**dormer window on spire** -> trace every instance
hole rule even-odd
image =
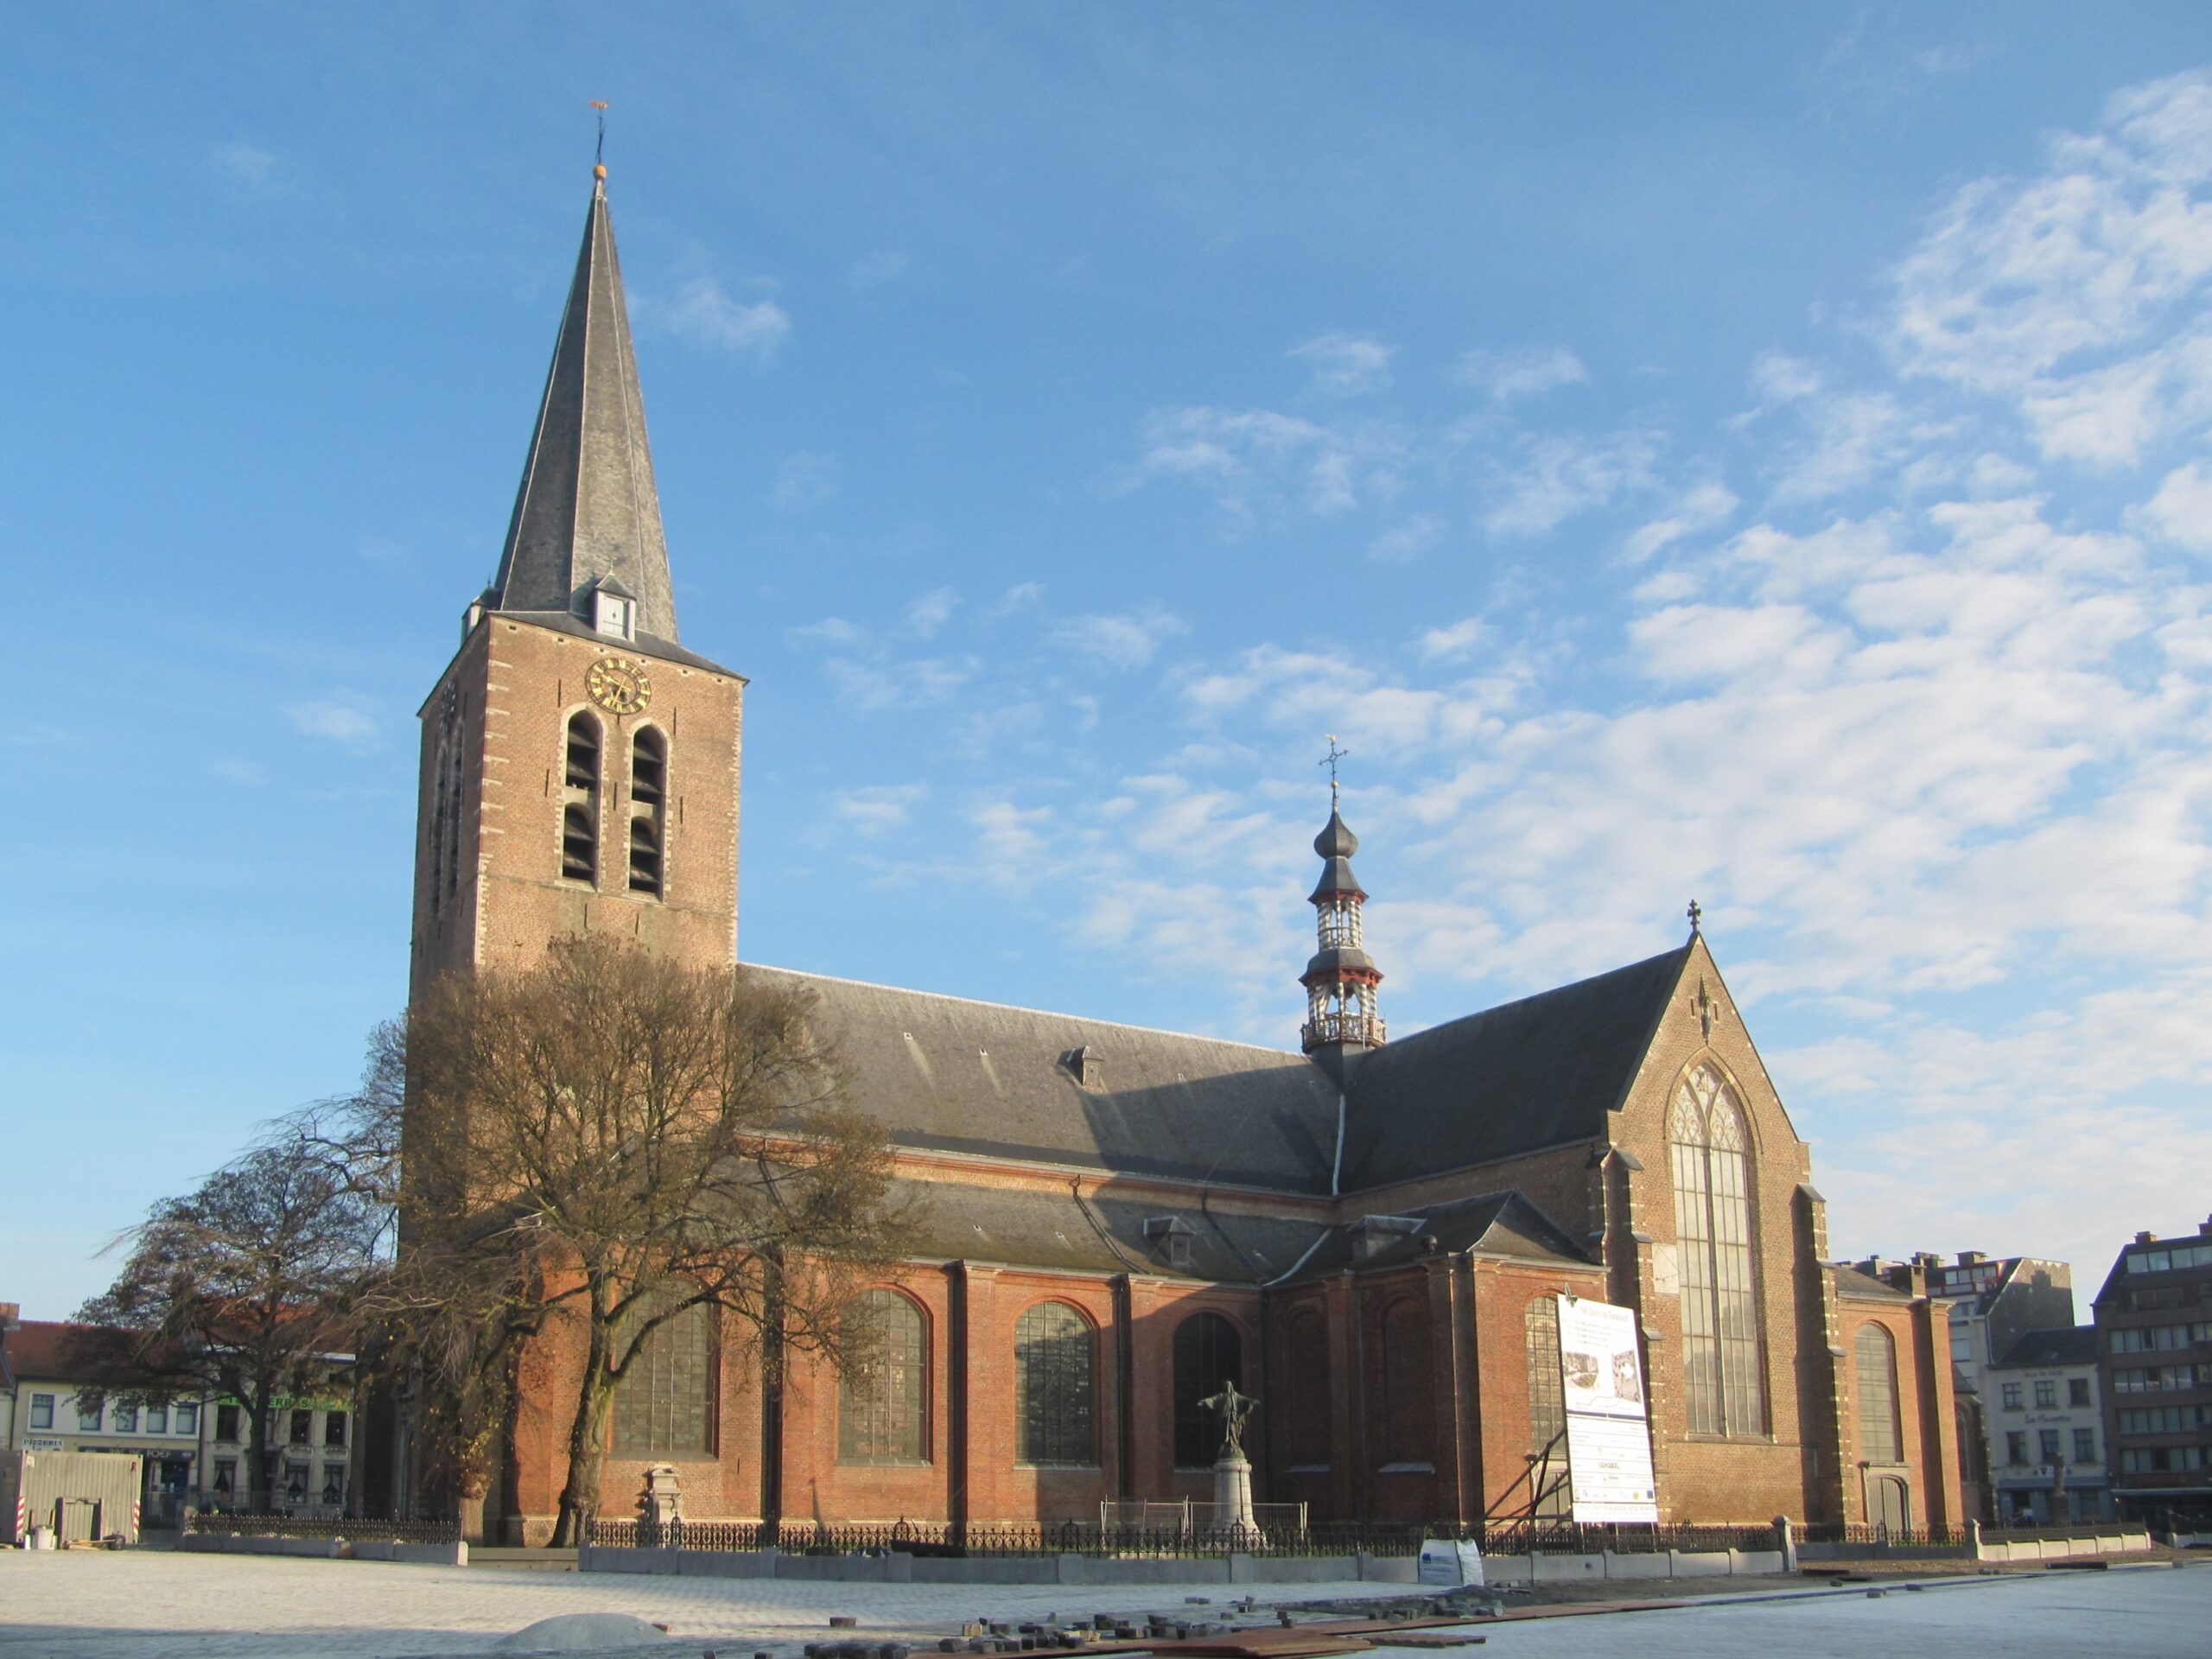
[[[626,642],[634,642],[637,604],[633,594],[617,579],[608,575],[593,583],[588,598],[588,620],[599,634]]]

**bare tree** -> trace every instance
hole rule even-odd
[[[87,1360],[135,1380],[121,1395],[157,1397],[178,1391],[206,1392],[240,1402],[247,1414],[247,1490],[251,1508],[264,1510],[270,1504],[270,1430],[277,1400],[327,1388],[335,1356],[353,1347],[350,1316],[362,1293],[381,1275],[390,1211],[347,1185],[317,1152],[292,1134],[282,1134],[210,1176],[195,1192],[155,1205],[146,1221],[123,1236],[130,1251],[114,1284],[80,1309],[77,1318],[94,1328],[83,1340]]]
[[[571,1542],[596,1507],[615,1391],[664,1323],[695,1307],[718,1309],[726,1342],[763,1353],[771,1369],[787,1348],[815,1351],[842,1364],[862,1337],[841,1329],[838,1314],[856,1281],[893,1251],[902,1220],[883,1130],[845,1100],[838,1058],[808,1024],[811,995],[731,969],[693,969],[594,935],[558,942],[537,966],[448,977],[414,1007],[406,1032],[402,1276],[418,1247],[436,1259],[419,1280],[429,1308],[449,1293],[474,1309],[464,1322],[483,1329],[485,1307],[499,1310],[499,1331],[518,1340],[560,1325],[579,1345],[581,1368],[554,1542]]]

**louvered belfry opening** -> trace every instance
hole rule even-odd
[[[601,771],[601,734],[598,723],[589,714],[579,711],[568,722],[564,764],[564,798],[561,868],[563,878],[595,885],[598,878],[598,837]]]
[[[632,748],[628,887],[632,892],[658,898],[664,893],[665,809],[667,791],[667,749],[664,737],[658,729],[647,726],[636,732]]]

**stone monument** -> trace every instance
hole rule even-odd
[[[674,1544],[680,1535],[683,1519],[681,1484],[678,1471],[672,1465],[650,1466],[645,1474],[644,1487],[638,1501],[639,1515],[638,1541],[639,1548],[654,1548]]]
[[[1254,1397],[1240,1394],[1233,1380],[1228,1380],[1219,1392],[1199,1401],[1199,1408],[1221,1414],[1225,1436],[1214,1467],[1215,1525],[1234,1535],[1257,1534],[1251,1493],[1251,1467],[1242,1446],[1243,1427],[1259,1402]]]

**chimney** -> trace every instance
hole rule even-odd
[[[2138,1245],[2145,1245],[2158,1242],[2158,1235],[2149,1231],[2139,1231],[2135,1236],[2133,1243]]]
[[[1986,1259],[1983,1252],[1974,1250],[1961,1250],[1957,1253],[1956,1262],[1958,1266],[1967,1267],[1977,1265]]]
[[[2199,1224],[2199,1230],[2200,1236],[2212,1236],[2212,1217],[2209,1217],[2206,1221]]]
[[[0,1302],[0,1333],[20,1327],[20,1304],[13,1302]]]

